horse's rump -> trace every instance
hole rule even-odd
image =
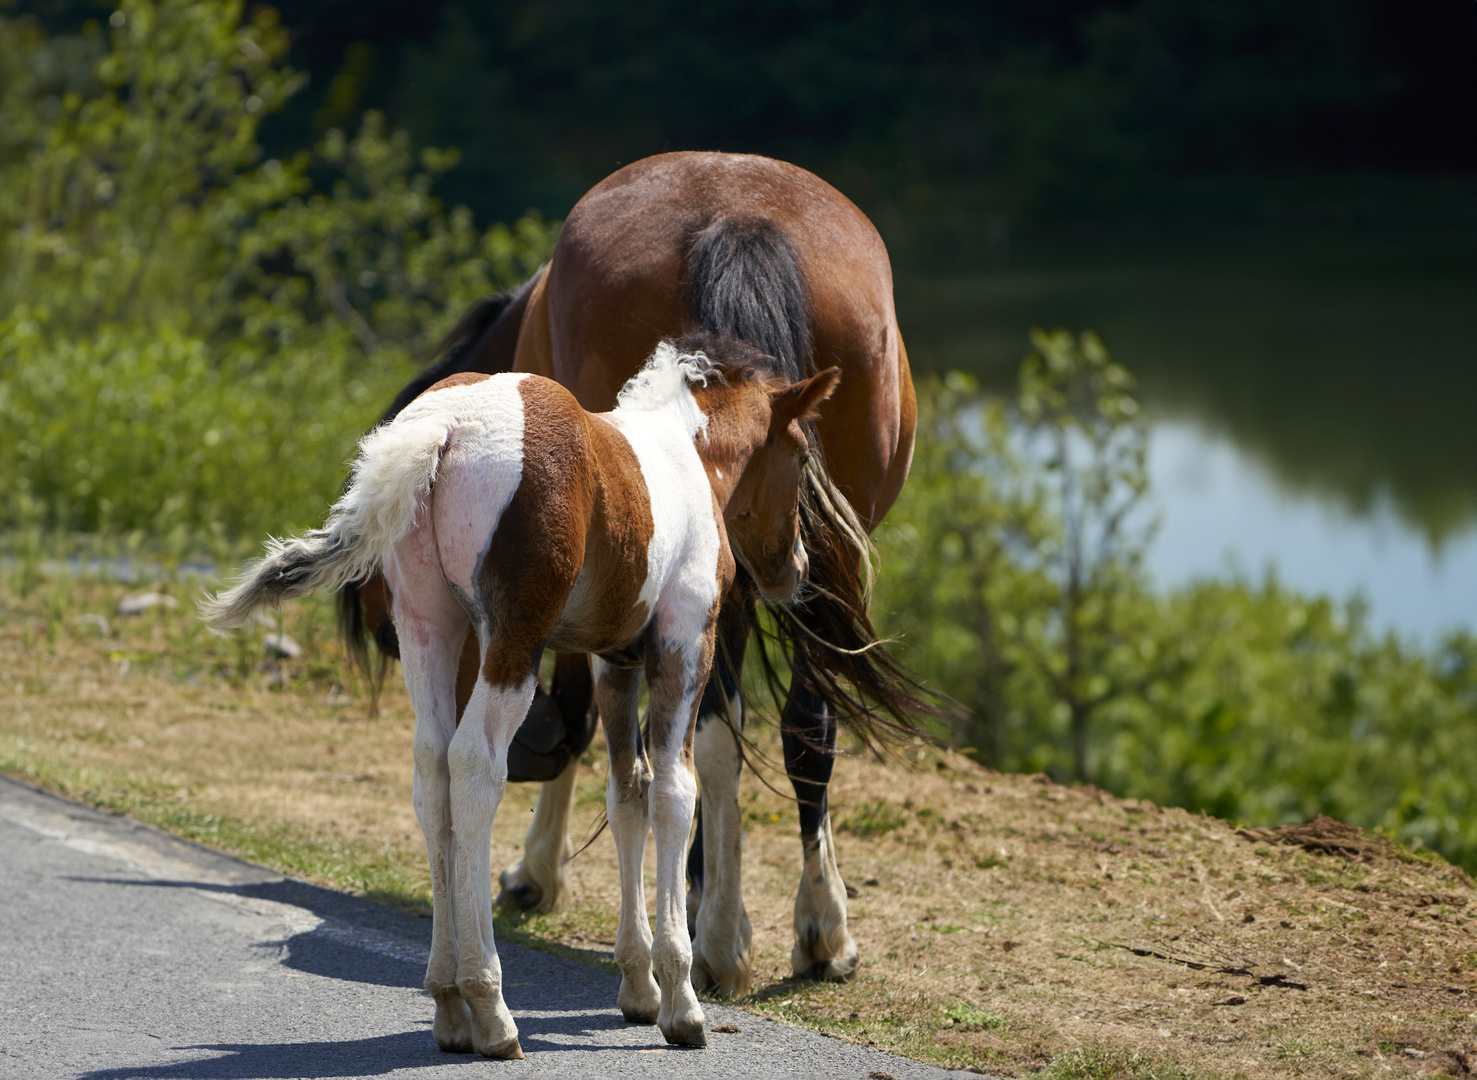
[[[802,603],[772,608],[774,634],[796,679],[825,699],[839,719],[868,740],[909,728],[908,715],[929,710],[910,678],[882,647],[866,611],[874,554],[866,536],[896,498],[911,459],[914,407],[906,356],[893,314],[891,270],[881,239],[865,216],[835,189],[793,165],[740,155],[678,153],[638,161],[596,185],[570,213],[551,264],[511,296],[491,298],[472,309],[444,343],[441,358],[398,396],[387,417],[423,388],[456,371],[527,371],[546,375],[568,387],[589,411],[605,411],[659,341],[698,328],[746,341],[775,359],[776,374],[793,381],[836,363],[843,377],[823,416],[806,430],[815,453],[801,492],[803,541],[811,556],[809,585]],[[362,669],[369,670],[361,597],[350,587],[340,595],[341,628]],[[387,619],[380,620],[382,650],[394,651],[393,628]]]

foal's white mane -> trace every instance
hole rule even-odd
[[[674,409],[689,436],[695,438],[698,432],[707,430],[708,417],[700,409],[689,388],[691,382],[706,386],[709,376],[719,377],[717,366],[702,352],[681,353],[668,341],[659,343],[643,368],[625,384],[618,396],[616,411],[635,413],[649,413]]]

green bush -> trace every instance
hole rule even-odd
[[[193,529],[255,534],[316,524],[337,492],[355,442],[468,303],[526,277],[551,251],[554,232],[536,217],[481,232],[464,208],[446,212],[429,193],[434,177],[455,163],[455,153],[413,149],[372,113],[353,139],[331,130],[318,147],[287,160],[259,160],[258,123],[302,84],[280,61],[287,43],[269,8],[243,23],[241,3],[129,0],[110,31],[51,43],[30,20],[0,21],[0,232],[0,470],[9,477],[0,525],[13,526],[39,512],[50,528],[102,531]]]

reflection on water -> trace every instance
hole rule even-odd
[[[1344,598],[1357,590],[1369,604],[1372,623],[1433,644],[1437,633],[1454,627],[1477,629],[1477,528],[1469,528],[1436,547],[1395,510],[1391,500],[1378,498],[1356,513],[1336,499],[1287,490],[1274,475],[1229,440],[1207,433],[1202,426],[1186,420],[1157,423],[1150,448],[1150,471],[1163,522],[1149,561],[1159,583],[1172,586],[1233,569],[1255,580],[1271,566],[1281,580],[1300,589]]]
[[[1098,330],[1114,354],[1138,375],[1144,402],[1164,424],[1155,444],[1154,474],[1167,523],[1156,553],[1156,573],[1166,583],[1224,569],[1227,556],[1251,574],[1273,563],[1287,584],[1345,597],[1360,589],[1370,598],[1375,624],[1428,635],[1455,624],[1477,627],[1477,256],[1477,239],[1461,229],[1450,235],[1414,239],[1327,237],[1294,242],[1249,238],[1230,250],[1127,255],[1087,246],[1016,269],[972,274],[898,268],[896,291],[911,358],[919,372],[965,367],[997,391],[1009,389],[1031,325]]]

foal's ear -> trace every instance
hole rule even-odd
[[[841,372],[839,367],[833,366],[808,379],[795,383],[772,393],[771,401],[773,424],[783,427],[793,420],[803,421],[818,416],[818,406],[832,394],[839,381]]]

